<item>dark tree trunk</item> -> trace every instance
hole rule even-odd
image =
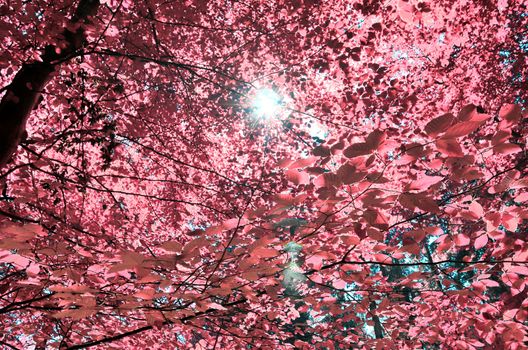
[[[6,88],[6,92],[0,103],[0,170],[4,167],[14,153],[25,134],[26,124],[31,112],[38,104],[41,93],[59,65],[70,57],[83,46],[85,39],[83,24],[88,23],[90,17],[96,13],[100,5],[99,0],[81,0],[70,22],[81,24],[75,32],[65,29],[63,33],[67,46],[56,52],[56,47],[49,45],[41,57],[42,61],[24,64],[15,76],[10,85]]]
[[[370,304],[370,309],[374,325],[375,338],[377,339],[381,339],[384,337],[383,334],[383,327],[380,320],[378,315],[375,313],[376,309],[376,304],[373,300]]]

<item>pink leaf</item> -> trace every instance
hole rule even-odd
[[[348,158],[352,158],[364,155],[370,154],[373,150],[371,146],[366,143],[362,142],[363,143],[359,143],[353,144],[346,148],[343,152],[344,156]]]
[[[505,228],[510,231],[516,231],[517,228],[520,222],[520,220],[519,218],[506,213],[507,214],[503,214],[502,218],[502,222]]]
[[[260,246],[259,246],[252,251],[251,255],[262,258],[271,258],[276,256],[280,253],[277,250]]]
[[[450,157],[461,157],[464,155],[462,151],[461,147],[458,142],[454,139],[440,139],[436,141],[436,145],[439,151],[444,154]]]
[[[449,139],[450,138],[455,138],[467,135],[476,130],[482,123],[483,122],[473,121],[466,121],[454,125],[449,128],[444,135],[443,138]]]
[[[493,280],[485,279],[484,279],[479,282],[481,282],[488,287],[499,287],[500,285],[499,283]]]
[[[512,266],[509,268],[508,269],[509,272],[513,272],[521,275],[525,275],[528,276],[528,266],[522,265],[515,265],[517,266]]]
[[[429,136],[434,137],[441,133],[448,128],[451,124],[454,118],[452,114],[448,113],[438,117],[432,120],[426,125],[424,130]]]
[[[375,254],[373,255],[373,259],[375,262],[386,263],[391,263],[392,261],[391,257],[388,256],[384,254]]]
[[[488,240],[488,238],[487,234],[482,234],[482,235],[478,237],[475,241],[474,246],[475,249],[479,249],[483,247],[487,244]]]
[[[344,281],[340,279],[333,281],[333,287],[337,289],[343,290],[346,286],[348,284]]]
[[[366,143],[370,149],[375,150],[376,150],[382,145],[386,138],[386,134],[382,131],[378,130],[375,130],[372,132],[367,136]]]
[[[499,144],[493,147],[493,152],[496,154],[502,154],[507,155],[517,153],[522,151],[521,147],[517,145],[509,143],[502,143],[504,144]]]
[[[520,203],[524,202],[528,200],[528,192],[524,192],[516,196],[514,199],[515,202]]]
[[[507,121],[511,124],[511,123],[515,123],[519,121],[521,119],[522,115],[520,107],[518,105],[510,104],[506,104],[501,107],[501,108],[499,112],[499,117]]]
[[[297,185],[304,184],[308,184],[309,182],[309,176],[306,172],[302,171],[300,171],[297,169],[291,169],[285,172],[285,174],[286,178],[293,183]]]
[[[14,264],[17,268],[18,269],[25,269],[29,265],[31,261],[25,257],[18,254],[9,254],[9,255],[2,257],[0,257],[0,261],[2,262]]]
[[[207,307],[211,309],[222,310],[226,310],[228,309],[223,306],[217,303],[213,303],[215,302],[207,304]]]
[[[337,175],[341,181],[345,184],[351,184],[360,181],[365,178],[366,174],[365,172],[361,172],[356,170],[356,168],[348,163],[346,163],[340,167],[337,172]]]
[[[303,168],[309,166],[310,166],[319,158],[315,157],[308,157],[306,158],[300,159],[294,162],[287,167],[290,169],[296,169]]]
[[[523,178],[518,180],[517,180],[512,183],[510,187],[512,189],[517,189],[521,188],[528,187],[528,178]]]
[[[181,252],[181,251],[183,247],[181,243],[174,241],[166,241],[168,242],[164,242],[160,247],[164,249],[165,250],[175,252]]]
[[[424,173],[420,178],[414,181],[410,184],[410,190],[417,190],[422,191],[426,190],[431,186],[443,180],[445,178],[441,176],[426,176]]]
[[[312,269],[318,270],[322,267],[323,261],[323,257],[319,255],[314,255],[310,257],[305,261],[308,266],[312,266],[314,268]]]
[[[472,213],[476,215],[477,218],[480,218],[484,216],[484,211],[482,207],[477,201],[474,201],[470,204],[469,209]]]
[[[463,234],[459,234],[454,237],[454,241],[457,246],[465,246],[469,245],[470,241],[470,239],[467,235]]]

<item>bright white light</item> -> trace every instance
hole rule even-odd
[[[253,111],[258,118],[264,118],[269,119],[277,114],[281,106],[281,98],[276,92],[271,89],[260,89],[256,94],[252,102]]]
[[[322,124],[316,121],[312,121],[308,130],[309,135],[313,138],[316,138],[320,140],[325,140],[328,135],[328,130],[326,130]]]

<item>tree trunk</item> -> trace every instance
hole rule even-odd
[[[0,103],[0,170],[4,167],[16,150],[18,145],[22,140],[25,134],[26,124],[32,110],[37,107],[41,93],[60,64],[69,58],[84,45],[85,38],[84,27],[89,21],[89,17],[94,16],[100,5],[99,0],[81,0],[71,21],[79,26],[74,33],[66,28],[62,34],[65,39],[65,47],[59,50],[51,45],[46,48],[39,61],[23,65],[7,88],[5,94]]]
[[[376,339],[382,339],[383,337],[383,327],[380,320],[378,315],[375,313],[376,309],[376,303],[373,301],[371,301],[370,306],[370,313],[371,313],[374,324],[374,328],[375,336]]]

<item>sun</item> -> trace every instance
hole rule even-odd
[[[253,112],[259,119],[269,119],[275,117],[278,113],[281,107],[282,103],[282,99],[274,90],[265,88],[267,89],[261,89],[257,91],[251,103]]]

